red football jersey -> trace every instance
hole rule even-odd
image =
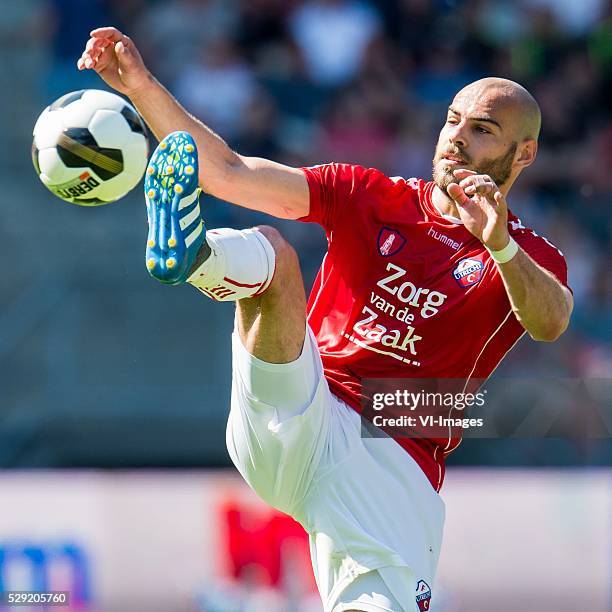
[[[308,321],[317,339],[326,378],[333,393],[361,413],[361,380],[369,378],[431,378],[486,379],[525,331],[513,314],[498,268],[480,241],[461,224],[441,215],[431,201],[434,183],[418,179],[391,178],[376,169],[333,163],[304,169],[310,189],[310,212],[301,221],[319,223],[327,232],[328,248],[308,301]],[[444,478],[444,459],[461,441],[451,434],[445,439],[395,437],[419,464],[437,491]],[[509,212],[508,228],[512,237],[540,265],[554,274],[566,286],[567,270],[563,255],[549,242],[521,224],[521,220]]]

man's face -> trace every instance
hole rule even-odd
[[[440,133],[433,161],[433,179],[438,186],[445,191],[449,184],[457,181],[452,172],[458,168],[464,168],[473,170],[480,174],[487,174],[501,187],[511,176],[517,143],[513,138],[514,134],[509,113],[496,101],[494,92],[480,92],[467,89],[458,94],[449,108],[446,121]]]

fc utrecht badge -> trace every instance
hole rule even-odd
[[[378,236],[378,247],[380,254],[384,257],[389,257],[395,255],[404,247],[406,240],[398,230],[386,227],[382,227]]]
[[[419,611],[430,611],[431,594],[431,590],[428,584],[423,580],[419,580],[417,584],[416,591],[416,601]]]
[[[465,258],[460,261],[459,262],[453,271],[453,276],[461,287],[466,288],[479,282],[482,277],[484,269],[484,263],[477,257],[473,257],[471,258]]]

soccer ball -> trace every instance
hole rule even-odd
[[[39,178],[50,191],[65,201],[84,206],[98,206],[118,200],[135,187],[142,177],[147,163],[148,147],[144,122],[132,106],[121,97],[109,92],[91,89],[72,92],[61,97],[43,111],[33,129],[32,160]]]

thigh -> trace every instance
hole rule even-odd
[[[297,359],[289,363],[279,364],[264,362],[248,352],[237,332],[232,335],[233,351],[232,398],[227,430],[227,447],[232,460],[251,488],[269,504],[299,519],[298,508],[306,496],[328,439],[330,423],[329,412],[331,396],[325,379],[315,337],[309,327],[305,325],[305,339],[302,350]]]
[[[249,353],[266,362],[279,364],[292,362],[300,355],[305,337],[304,332],[306,321],[306,301],[304,285],[297,255],[295,251],[276,229],[269,226],[257,226],[257,230],[273,247],[275,254],[275,270],[273,278],[265,292],[260,295],[237,301],[236,330]]]

